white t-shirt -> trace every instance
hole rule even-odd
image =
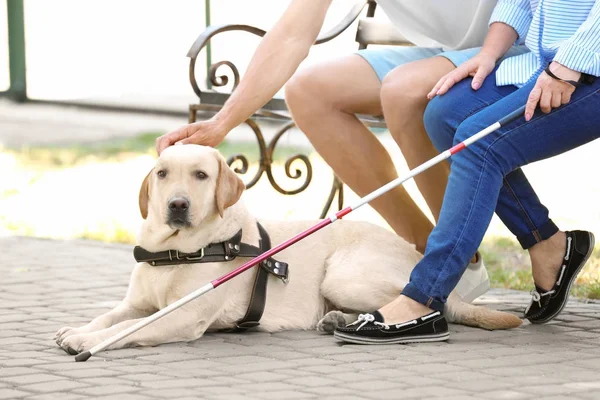
[[[487,33],[489,20],[497,0],[377,0],[378,4],[390,20],[409,41],[420,47],[440,47],[446,50],[455,50],[481,46]]]

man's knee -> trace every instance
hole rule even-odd
[[[285,89],[285,99],[289,109],[295,117],[302,117],[302,112],[307,112],[311,114],[329,109],[328,105],[334,106],[334,98],[331,97],[331,93],[336,91],[326,77],[326,72],[319,66],[311,66],[313,67],[303,68],[296,72],[286,84]]]
[[[423,82],[419,75],[422,73],[409,64],[396,68],[383,79],[380,96],[383,109],[389,108],[400,112],[404,111],[411,112],[416,109],[423,109],[427,102],[426,96],[428,87]]]
[[[312,69],[304,69],[297,71],[285,85],[285,99],[289,109],[292,110],[311,104],[310,99],[315,97],[315,91],[317,86],[315,82],[315,75],[309,72]]]

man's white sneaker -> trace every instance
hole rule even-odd
[[[488,274],[482,259],[481,255],[478,251],[476,256],[477,260],[475,263],[470,263],[457,285],[455,291],[461,298],[465,302],[470,303],[487,292],[490,288],[490,283]]]

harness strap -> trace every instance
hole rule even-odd
[[[228,240],[223,242],[211,244],[193,253],[185,253],[174,250],[169,250],[158,252],[150,252],[139,246],[134,246],[134,257],[137,262],[145,262],[153,266],[162,266],[188,264],[231,261],[238,257],[255,257],[270,249],[270,240],[268,248],[264,249],[245,243],[241,243],[242,233],[241,229],[235,236]],[[261,263],[261,267],[271,274],[277,277],[286,283],[288,280],[288,264],[269,258],[265,262]],[[261,233],[261,238],[266,237],[268,241],[268,235],[259,223],[256,223]]]
[[[241,319],[236,322],[236,327],[226,331],[228,332],[241,332],[260,325],[260,320],[264,311],[266,300],[268,277],[268,272],[261,262],[261,268],[257,269],[256,275],[248,308],[245,315]],[[261,239],[260,240],[260,248],[261,252],[265,252],[271,248],[270,238],[265,230],[261,225],[257,223]]]

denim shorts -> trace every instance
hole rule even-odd
[[[377,75],[381,82],[388,73],[398,66],[412,62],[436,56],[441,56],[446,58],[456,66],[458,66],[471,58],[478,53],[481,48],[479,47],[461,50],[448,51],[444,51],[440,48],[436,48],[393,46],[388,46],[372,49],[359,50],[357,54],[364,58],[371,66]],[[504,55],[503,59],[530,51],[525,45],[520,46],[514,46]]]

